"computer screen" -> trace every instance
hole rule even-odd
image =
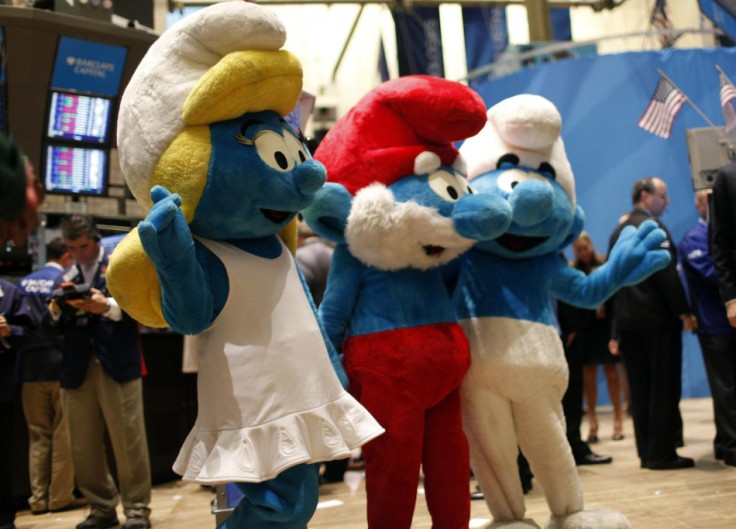
[[[72,194],[105,195],[107,191],[108,154],[104,149],[63,145],[48,145],[44,146],[44,186],[47,192],[52,193]]]
[[[111,99],[101,97],[70,92],[52,91],[50,95],[46,135],[48,139],[77,141],[104,144],[108,144],[112,103]]]

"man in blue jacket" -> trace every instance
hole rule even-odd
[[[736,466],[736,331],[729,323],[726,310],[721,298],[713,258],[709,249],[709,228],[706,220],[710,190],[699,190],[695,196],[695,204],[700,216],[698,223],[684,237],[678,249],[679,257],[687,283],[691,306],[698,320],[697,332],[712,396],[716,431],[714,442],[715,457],[730,466]]]
[[[17,371],[17,380],[22,383],[22,402],[28,430],[29,446],[29,472],[31,495],[28,501],[32,514],[38,514],[69,509],[81,503],[74,496],[74,474],[68,437],[67,421],[61,409],[59,378],[62,358],[61,337],[53,335],[42,325],[48,314],[48,305],[55,280],[72,261],[62,238],[58,237],[46,244],[47,262],[43,267],[19,280],[17,284],[24,297],[24,302],[34,321],[34,329],[28,334],[28,339],[19,352]]]
[[[123,511],[127,518],[122,529],[144,529],[149,527],[151,484],[150,466],[143,411],[141,374],[142,362],[137,322],[121,310],[107,290],[105,277],[110,254],[100,243],[100,237],[93,218],[83,215],[72,215],[63,219],[60,226],[65,243],[76,263],[55,280],[55,286],[67,285],[67,290],[87,291],[82,297],[59,302],[52,300],[51,314],[56,326],[63,334],[63,355],[60,381],[63,410],[68,420],[74,466],[78,487],[90,504],[90,513],[86,520],[77,525],[77,529],[103,529],[119,524],[116,512],[118,491],[107,467],[104,444],[104,430],[108,431],[116,461]]]

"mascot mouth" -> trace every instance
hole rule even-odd
[[[514,252],[521,252],[535,247],[541,244],[549,238],[547,237],[537,237],[516,235],[510,233],[506,233],[495,240],[503,247]]]
[[[422,247],[426,255],[432,257],[436,257],[441,255],[445,251],[445,247],[434,245],[423,245]]]
[[[265,217],[269,220],[277,224],[284,222],[292,213],[290,212],[281,211],[270,209],[261,208],[260,210]]]

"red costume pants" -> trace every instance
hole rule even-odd
[[[458,388],[469,365],[469,352],[466,338],[459,326],[452,324],[442,324],[352,337],[345,344],[345,366],[350,382],[350,390],[385,429],[386,433],[362,447],[366,465],[367,515],[369,529],[410,529],[415,508],[420,467],[423,471],[426,500],[433,522],[433,529],[468,529],[470,513],[469,481],[470,471],[467,441],[463,432]]]

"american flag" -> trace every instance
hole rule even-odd
[[[723,72],[719,72],[720,86],[720,96],[725,125],[725,132],[728,133],[735,129],[736,129],[736,110],[732,101],[736,96],[736,89]]]
[[[669,138],[673,122],[676,116],[687,99],[685,95],[682,93],[664,77],[660,77],[659,81],[652,97],[645,111],[639,120],[638,125],[648,131],[663,138]]]

